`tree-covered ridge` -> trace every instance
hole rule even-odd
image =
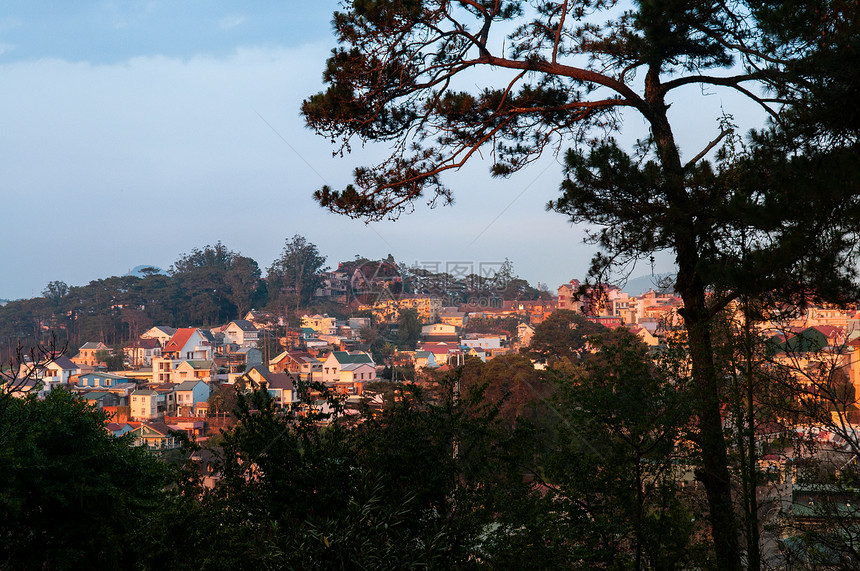
[[[88,341],[100,341],[112,347],[130,342],[153,325],[215,327],[245,316],[250,309],[266,310],[295,322],[302,311],[320,311],[343,316],[350,315],[358,302],[372,302],[382,296],[421,294],[442,298],[446,304],[455,305],[481,300],[483,304],[501,306],[502,300],[548,297],[514,274],[512,263],[505,261],[489,275],[447,273],[444,269],[411,267],[388,260],[375,261],[360,257],[342,262],[331,273],[316,246],[297,234],[286,240],[283,252],[264,272],[254,259],[231,250],[221,242],[194,249],[180,256],[167,272],[143,271],[143,277],[127,275],[99,279],[82,286],[70,286],[58,280],[47,284],[40,297],[10,302],[0,308],[0,356],[7,360],[19,343],[33,345],[48,341],[53,333],[61,345],[67,343],[73,349]],[[345,282],[344,297],[334,297],[320,289],[331,274],[338,276]],[[396,278],[397,288],[389,286]]]

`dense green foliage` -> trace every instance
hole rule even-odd
[[[168,471],[166,466],[145,450],[130,447],[128,439],[116,439],[104,429],[105,416],[64,390],[54,390],[44,400],[12,398],[4,408],[0,417],[0,557],[0,569],[128,569],[138,560],[144,547],[135,540],[139,528],[160,505]]]
[[[414,350],[417,343],[421,337],[422,323],[415,308],[405,308],[399,312],[397,323],[397,343],[398,349],[405,350]]]
[[[636,336],[622,329],[595,328],[563,328],[562,342],[588,348],[573,352],[545,371],[536,369],[525,354],[503,355],[485,363],[471,357],[452,374],[422,388],[404,383],[380,382],[366,388],[371,399],[348,414],[343,402],[317,385],[328,405],[310,400],[292,410],[276,406],[267,392],[256,387],[222,387],[210,400],[219,410],[232,409],[239,423],[205,444],[155,457],[103,431],[104,416],[61,389],[51,392],[45,401],[10,399],[0,414],[0,491],[2,568],[93,569],[402,569],[423,568],[718,569],[707,536],[705,494],[692,483],[700,464],[694,445],[696,434],[684,346],[670,346],[656,359]],[[726,346],[720,370],[740,377],[722,390],[744,392],[743,364],[729,362],[740,348]],[[743,410],[744,394],[725,399]],[[742,448],[746,432],[740,430],[732,450]],[[755,399],[762,401],[765,388],[758,387]],[[734,460],[742,468],[746,455]]]
[[[223,388],[219,406],[234,404],[238,425],[213,440],[214,447],[196,450],[183,470],[175,470],[123,439],[115,439],[102,429],[104,417],[62,390],[53,391],[45,401],[15,399],[2,418],[0,469],[4,484],[0,498],[6,519],[0,523],[6,567],[79,568],[85,558],[89,568],[194,569],[245,569],[580,568],[640,562],[642,569],[693,562],[687,550],[696,542],[688,519],[691,502],[671,489],[675,438],[686,420],[675,389],[661,383],[644,347],[631,335],[606,332],[590,341],[602,351],[587,358],[575,376],[538,372],[523,355],[509,355],[484,363],[472,358],[455,374],[426,389],[400,383],[379,383],[384,404],[363,407],[358,414],[344,414],[343,403],[328,394],[331,418],[317,406],[292,410],[277,407],[265,391]],[[645,494],[639,502],[635,498],[637,476]],[[204,487],[202,476],[216,476],[213,488]],[[181,451],[171,461],[190,458]]]
[[[328,270],[325,266],[325,257],[319,253],[316,246],[310,243],[303,237],[295,234],[291,239],[287,240],[281,255],[268,270],[267,282],[270,289],[270,302],[274,307],[284,306],[293,308],[297,311],[299,307],[308,305],[312,299],[315,291],[321,284],[320,272]]]

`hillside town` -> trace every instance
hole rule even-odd
[[[74,350],[52,356],[43,367],[25,363],[17,375],[27,381],[15,386],[15,396],[22,397],[32,393],[42,399],[50,390],[70,390],[109,415],[106,429],[116,435],[132,433],[136,442],[156,451],[180,445],[170,434],[180,432],[202,441],[229,425],[229,411],[212,406],[210,397],[227,387],[263,386],[281,408],[300,404],[300,385],[319,382],[354,405],[360,402],[367,386],[395,380],[398,372],[407,380],[422,383],[454,370],[470,357],[485,362],[506,354],[528,354],[535,329],[556,311],[571,311],[609,329],[622,328],[632,333],[654,352],[660,352],[679,329],[682,300],[675,294],[650,290],[639,295],[628,295],[619,286],[601,285],[596,296],[577,279],[558,286],[556,295],[529,301],[503,300],[447,306],[444,299],[430,294],[393,294],[393,275],[377,275],[370,280],[357,269],[351,277],[341,272],[326,272],[316,296],[346,301],[346,292],[360,280],[364,292],[374,292],[375,299],[353,305],[360,317],[337,318],[326,314],[302,314],[299,326],[289,327],[285,316],[254,310],[219,327],[152,326],[122,348],[121,366],[109,371],[105,361],[112,349],[100,341],[87,341]],[[781,347],[803,347],[802,364],[798,365],[797,349],[777,353],[773,361],[797,368],[796,377],[821,366],[823,361],[845,377],[855,395],[860,386],[860,311],[811,305],[788,318],[757,325],[760,335]],[[372,350],[368,336],[383,326],[395,337],[402,314],[412,312],[421,327],[412,349],[388,348],[384,355]],[[847,407],[841,420],[851,432],[860,418],[860,409]],[[540,357],[531,356],[535,368],[547,367]],[[479,324],[490,331],[475,332],[471,325]]]
[[[634,296],[615,284],[588,285],[575,279],[558,287],[553,295],[532,292],[534,299],[506,299],[491,290],[489,296],[449,306],[454,296],[404,292],[398,274],[378,270],[393,265],[380,261],[322,273],[312,301],[337,310],[340,316],[286,309],[283,313],[252,309],[241,317],[215,327],[174,323],[153,325],[118,348],[94,339],[62,352],[50,346],[42,355],[32,354],[4,373],[4,392],[14,397],[46,400],[54,390],[73,394],[103,416],[103,431],[165,460],[195,444],[188,459],[209,490],[224,484],[222,439],[242,420],[236,415],[236,396],[261,391],[289,424],[311,413],[317,425],[367,423],[367,408],[381,415],[393,390],[406,386],[422,387],[431,395],[450,378],[465,379],[479,367],[501,362],[501,369],[483,374],[502,417],[517,425],[528,417],[541,424],[554,414],[551,393],[542,388],[524,397],[513,393],[524,366],[538,374],[577,379],[576,367],[602,355],[599,338],[622,331],[643,348],[643,355],[658,364],[678,346],[684,302],[674,293],[652,289]],[[760,536],[763,558],[775,565],[810,548],[799,535],[831,524],[835,505],[839,524],[853,525],[860,519],[851,505],[858,499],[853,488],[821,483],[853,473],[860,456],[860,310],[810,303],[804,307],[783,306],[751,324],[749,341],[759,344],[755,367],[769,371],[763,395],[790,386],[782,395],[784,411],[750,414],[734,409],[728,400],[720,418],[727,433],[749,433],[756,477],[752,484],[765,524]],[[667,455],[676,467],[674,483],[694,491],[699,488],[694,466]],[[739,304],[725,310],[725,325],[740,330],[747,321]],[[746,365],[740,362],[725,364],[727,379]],[[674,446],[686,448],[680,433]],[[361,270],[375,269],[370,277]]]

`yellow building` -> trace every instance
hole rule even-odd
[[[401,310],[407,308],[415,309],[423,324],[433,324],[441,321],[442,299],[426,295],[404,295],[394,299],[379,300],[371,306],[361,306],[359,310],[368,310],[372,312],[375,321],[379,323],[390,323],[398,320]]]
[[[312,316],[304,315],[301,319],[301,327],[312,329],[318,334],[327,335],[331,335],[336,333],[335,318],[327,315],[322,315],[316,314]]]

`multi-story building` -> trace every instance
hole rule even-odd
[[[370,305],[359,306],[359,310],[368,310],[372,312],[375,321],[382,323],[392,323],[398,320],[402,310],[408,308],[415,309],[422,323],[426,325],[441,322],[442,298],[426,295],[414,294],[416,295],[403,295],[396,298],[381,299]]]
[[[98,365],[99,361],[97,357],[98,352],[109,351],[109,347],[100,342],[87,342],[79,348],[78,354],[71,358],[71,361],[79,365],[94,367]]]
[[[148,389],[139,389],[132,392],[130,399],[130,410],[131,418],[138,420],[151,420],[159,418],[158,401],[158,392]]]
[[[128,364],[132,367],[150,367],[152,364],[152,358],[157,357],[161,355],[161,346],[157,338],[141,338],[130,343],[123,348]]]
[[[327,335],[335,335],[337,331],[335,318],[328,316],[327,314],[323,315],[316,314],[312,316],[304,315],[301,319],[301,327],[304,329],[312,329],[316,334]]]

